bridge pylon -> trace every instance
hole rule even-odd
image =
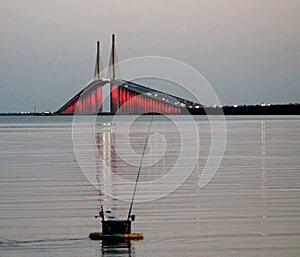
[[[100,53],[100,43],[101,42],[97,41],[97,53],[95,66],[94,75],[94,80],[99,80],[104,78],[103,73],[103,66]]]
[[[116,49],[115,40],[115,34],[112,34],[112,44],[110,57],[108,71],[107,78],[111,80],[121,79],[120,69],[119,69],[117,53]]]

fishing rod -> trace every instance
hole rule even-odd
[[[95,215],[95,218],[101,217],[103,221],[104,219],[103,205],[102,202],[102,193],[100,187],[100,180],[98,175],[96,175],[97,177],[99,188],[98,192],[99,190],[100,205],[100,209],[99,216]]]
[[[99,216],[95,215],[95,218],[101,217],[102,219],[103,220],[104,220],[104,216],[102,200],[102,194],[100,184],[100,180],[98,172],[99,171],[98,162],[97,146],[97,142],[95,137],[94,139],[94,143],[95,143],[94,147],[94,151],[96,163],[96,175],[98,183],[98,187],[100,202],[100,209]],[[96,135],[95,130],[95,126],[93,131],[93,127],[92,125],[93,135],[94,136]]]
[[[132,215],[131,217],[131,213],[134,200],[137,187],[138,182],[140,175],[141,170],[143,161],[146,148],[150,133],[151,128],[154,115],[152,115],[152,116],[148,130],[144,145],[144,146],[140,163],[138,173],[136,178],[135,185],[131,202],[128,214],[127,221],[128,223],[130,218],[133,220],[134,220],[134,216]]]

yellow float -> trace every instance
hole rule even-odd
[[[123,234],[104,234],[101,232],[93,232],[89,234],[89,238],[92,240],[142,240],[143,238],[143,234],[139,233]]]

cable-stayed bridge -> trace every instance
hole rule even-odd
[[[57,111],[56,114],[62,115],[83,114],[136,114],[152,113],[163,114],[182,114],[187,113],[187,109],[199,108],[201,105],[182,98],[135,83],[123,80],[122,81],[119,68],[114,35],[112,35],[112,45],[108,71],[107,78],[104,78],[103,69],[100,53],[100,43],[97,41],[97,54],[94,75],[94,81],[83,89]]]

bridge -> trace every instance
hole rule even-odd
[[[201,105],[179,97],[160,91],[151,88],[143,85],[121,79],[120,71],[119,71],[115,41],[115,35],[112,35],[112,46],[107,77],[108,78],[104,78],[103,71],[103,67],[100,55],[100,43],[97,41],[97,55],[94,76],[94,81],[89,84],[72,98],[55,113],[59,115],[88,114],[121,114],[125,115],[153,113],[158,114],[182,114],[187,113],[187,109],[201,108]]]
[[[77,94],[69,101],[57,111],[57,114],[63,115],[82,114],[105,114],[103,113],[112,114],[143,114],[147,113],[168,114],[183,114],[187,108],[196,108],[200,105],[184,99],[131,82],[120,80],[114,80],[110,81],[106,80],[96,80],[91,83],[85,88]]]

